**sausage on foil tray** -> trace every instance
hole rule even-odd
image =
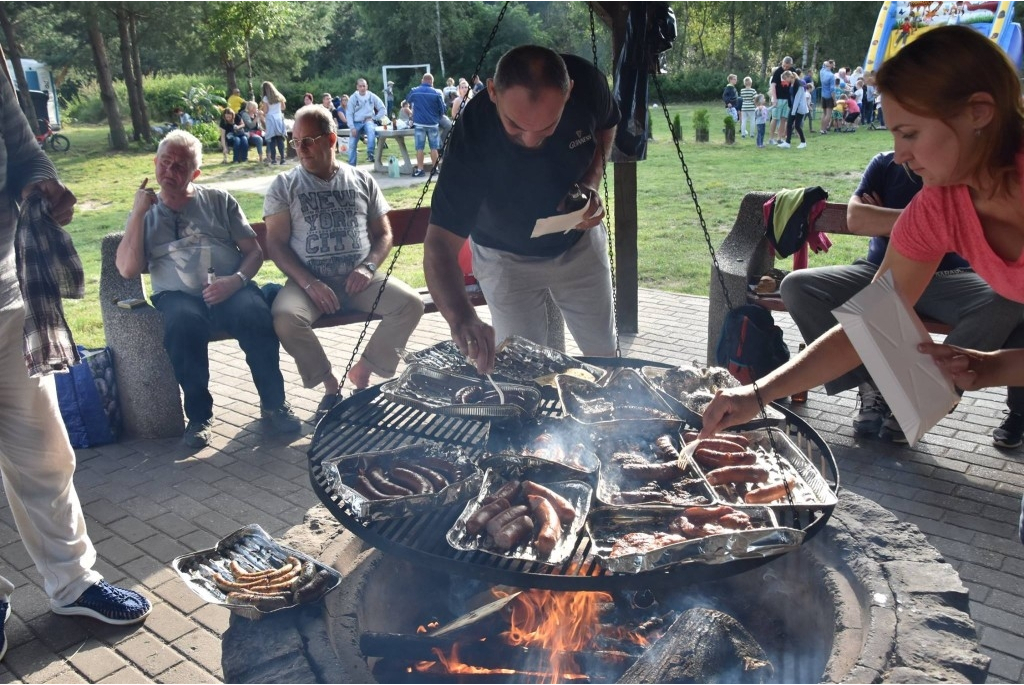
[[[416,495],[433,494],[459,480],[461,475],[456,466],[441,459],[423,456],[415,460],[394,460],[388,466],[374,465],[356,474],[351,483],[352,487],[369,500],[384,500]]]
[[[513,479],[506,482],[481,500],[481,506],[466,521],[466,533],[471,536],[484,535],[483,545],[503,553],[527,543],[532,543],[540,556],[549,556],[562,538],[564,526],[570,525],[576,519],[576,512],[572,504],[564,497],[546,486],[527,480],[521,482]]]
[[[745,504],[769,504],[790,498],[798,480],[787,473],[779,480],[773,480],[770,466],[763,452],[752,450],[749,437],[734,433],[719,433],[709,438],[697,439],[697,432],[683,433],[686,444],[697,442],[692,454],[693,459],[704,471],[705,477],[710,485],[722,488],[728,499]]]
[[[280,568],[246,572],[234,559],[229,564],[231,579],[220,573],[214,573],[212,578],[218,589],[225,593],[229,605],[252,606],[262,611],[270,611],[306,602],[320,595],[331,581],[331,574],[325,569],[318,570],[312,561],[304,561],[290,555]]]
[[[748,514],[725,505],[701,507],[688,507],[669,524],[669,530],[648,532],[638,531],[625,534],[613,544],[610,557],[618,557],[633,554],[644,554],[671,545],[713,535],[723,534],[752,529],[753,525]]]

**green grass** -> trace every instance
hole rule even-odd
[[[753,190],[774,191],[785,188],[819,185],[828,190],[833,201],[845,202],[856,188],[862,170],[873,155],[892,146],[890,133],[863,129],[854,134],[808,135],[808,149],[757,149],[749,138],[726,146],[717,103],[670,105],[669,114],[682,113],[684,140],[682,150],[714,247],[718,247],[733,224],[742,194]],[[108,233],[122,230],[136,189],[145,177],[154,185],[153,151],[142,146],[129,152],[115,153],[107,149],[107,128],[80,126],[64,128],[73,145],[67,153],[50,153],[64,181],[79,197],[75,218],[69,228],[86,270],[86,299],[65,302],[65,309],[77,341],[91,348],[104,345],[98,294],[101,238]],[[662,109],[651,109],[654,140],[649,143],[647,160],[638,164],[638,239],[640,286],[699,295],[707,295],[711,259]],[[221,153],[207,151],[200,182],[212,182],[272,173],[271,168],[254,164],[239,167],[221,163]],[[849,263],[864,254],[867,242],[858,237],[832,237],[835,244],[828,254],[811,256],[812,265]],[[403,248],[394,274],[413,285],[423,286],[421,247]],[[691,114],[701,106],[712,111],[711,142],[695,144]],[[389,202],[396,208],[414,207],[423,187],[416,186],[384,191]],[[240,192],[236,196],[251,221],[262,218],[262,196]],[[283,275],[268,261],[256,280],[283,282]]]

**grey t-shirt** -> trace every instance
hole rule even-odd
[[[343,164],[331,180],[326,181],[308,172],[300,166],[278,176],[273,182],[264,200],[264,217],[289,212],[292,231],[289,245],[311,272],[321,279],[344,277],[365,260],[371,248],[368,222],[387,214],[391,209],[370,173]]]
[[[193,199],[180,211],[174,211],[161,202],[151,208],[145,216],[145,246],[154,295],[167,290],[180,291],[199,297],[207,283],[208,271],[212,266],[216,276],[227,276],[237,272],[243,256],[237,245],[237,241],[256,236],[236,200],[228,192],[196,185]]]

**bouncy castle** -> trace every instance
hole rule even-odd
[[[1022,36],[1020,24],[1012,22],[1014,2],[925,2],[915,1],[903,2],[887,1],[882,4],[864,66],[864,72],[869,73],[877,69],[883,61],[930,28],[953,24],[959,24],[972,27],[998,44],[1020,72],[1022,55]]]

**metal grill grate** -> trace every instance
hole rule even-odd
[[[390,449],[419,442],[442,442],[463,447],[473,459],[482,456],[487,443],[488,423],[440,416],[392,402],[380,394],[379,388],[370,388],[338,404],[317,427],[308,454],[311,484],[318,497],[342,525],[376,548],[443,572],[476,577],[494,583],[558,590],[610,590],[702,582],[746,571],[773,559],[741,559],[722,564],[684,564],[667,570],[637,574],[615,574],[606,572],[592,553],[590,539],[582,531],[570,560],[558,566],[506,558],[478,551],[464,552],[451,548],[444,537],[464,508],[464,503],[441,508],[422,515],[372,522],[358,520],[351,509],[333,492],[320,465],[324,459],[349,454]],[[834,492],[838,490],[838,473],[833,455],[825,442],[802,420],[780,406],[787,419],[786,431],[822,474]],[[807,540],[824,526],[833,508],[791,509],[778,508],[779,524],[805,531]],[[543,415],[558,417],[561,413],[557,398],[546,397],[540,410]],[[636,365],[627,360],[599,360],[604,364],[613,361],[626,365]]]

